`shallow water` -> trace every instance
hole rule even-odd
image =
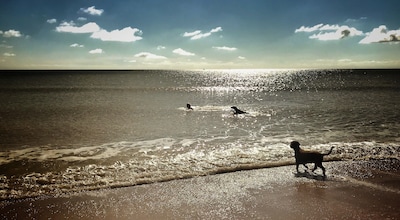
[[[287,144],[296,139],[305,147],[326,152],[334,145],[334,150],[327,160],[345,160],[377,158],[400,158],[400,146],[399,141],[400,119],[400,75],[397,70],[206,70],[202,71],[24,71],[0,74],[0,165],[2,172],[0,179],[0,198],[23,197],[111,187],[117,187],[246,169],[284,165],[293,163],[293,153]],[[231,109],[233,105],[249,113],[244,115],[233,116]],[[192,104],[194,110],[186,110],[186,103]]]

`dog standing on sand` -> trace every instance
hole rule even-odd
[[[300,148],[300,143],[296,141],[292,141],[290,145],[290,147],[294,149],[295,153],[296,166],[296,170],[299,174],[299,165],[302,164],[308,169],[306,163],[314,163],[314,167],[312,171],[313,172],[319,167],[322,169],[324,178],[326,177],[325,170],[325,169],[322,164],[323,158],[323,156],[331,154],[334,147],[332,147],[328,153],[324,154],[318,152],[312,151],[307,151]]]

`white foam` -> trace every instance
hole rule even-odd
[[[191,111],[208,112],[214,112],[221,111],[225,112],[230,111],[230,107],[228,106],[215,106],[211,105],[199,106],[194,106],[192,105],[193,110],[189,110],[185,107],[179,107],[178,110]]]
[[[52,149],[48,146],[40,148],[28,148],[20,150],[9,151],[7,155],[12,155],[14,160],[33,160],[45,163],[54,160],[73,162],[92,159],[93,163],[85,165],[71,165],[60,171],[34,172],[20,176],[6,177],[0,177],[0,198],[13,198],[95,189],[126,186],[161,181],[240,170],[291,164],[294,163],[293,150],[285,143],[281,142],[277,139],[267,137],[256,139],[250,136],[244,136],[240,138],[229,136],[220,136],[211,138],[180,139],[166,138],[133,142],[123,142],[106,144],[97,146],[77,148]],[[400,159],[400,145],[368,142],[347,143],[336,142],[301,147],[322,152],[328,152],[331,146],[335,147],[331,155],[324,158],[327,160],[344,160],[378,158],[395,158]],[[8,187],[14,182],[22,182],[18,185],[13,184],[12,190]],[[102,164],[96,160],[108,161],[108,164]],[[119,155],[114,162],[111,158]],[[134,148],[136,153],[131,153]],[[3,156],[8,152],[2,152]]]
[[[1,152],[0,153],[0,165],[9,163],[13,161],[20,161],[24,160],[40,162],[44,162],[54,160],[73,162],[88,160],[99,160],[114,157],[125,153],[129,150],[150,148],[153,151],[164,149],[170,149],[176,142],[176,140],[169,138],[161,138],[153,140],[132,142],[118,142],[95,146],[73,147],[54,147],[48,146],[36,147],[32,147],[21,149],[17,149]]]

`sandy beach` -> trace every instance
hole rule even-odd
[[[396,160],[373,160],[369,161],[325,162],[328,178],[324,180],[317,169],[316,174],[295,174],[295,166],[289,166],[243,171],[178,180],[122,188],[76,193],[72,195],[7,201],[0,201],[0,219],[7,219],[400,219],[400,162]]]

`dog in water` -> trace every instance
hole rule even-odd
[[[328,153],[324,154],[314,151],[310,151],[304,150],[300,148],[300,143],[296,141],[292,141],[290,145],[290,147],[294,149],[295,152],[296,168],[297,173],[299,173],[299,165],[301,164],[307,168],[308,169],[307,165],[305,164],[310,163],[314,163],[314,167],[312,171],[313,172],[319,167],[322,169],[324,178],[326,178],[325,169],[322,164],[324,155],[325,156],[331,154],[334,147],[332,147]]]
[[[233,110],[233,114],[235,115],[242,114],[246,114],[248,113],[239,109],[235,106],[232,106],[231,109]]]
[[[193,107],[192,109],[191,104],[187,103],[186,107],[187,105],[187,110],[193,110]]]

